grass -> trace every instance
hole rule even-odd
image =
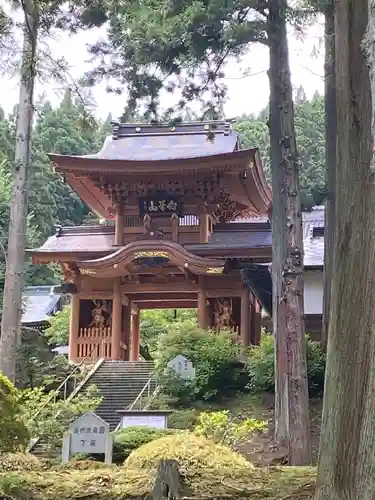
[[[119,500],[142,499],[150,498],[149,494],[152,489],[155,472],[132,468],[127,470],[123,468],[113,466],[95,470],[70,470],[59,468],[50,471],[0,474],[0,493],[10,496],[16,500],[85,500]],[[228,499],[275,500],[305,500],[312,497],[316,471],[312,468],[305,468],[279,467],[266,470],[243,468],[237,468],[233,470],[207,469],[198,473],[189,475],[185,479],[186,489],[191,497],[199,499],[207,498]]]

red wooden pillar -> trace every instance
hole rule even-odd
[[[68,359],[70,363],[74,363],[78,361],[78,339],[79,329],[80,307],[80,298],[76,295],[72,295],[71,300],[70,322],[69,333]]]
[[[111,360],[121,360],[121,321],[122,311],[121,288],[121,277],[115,277],[113,285],[113,295],[112,318],[111,347]]]
[[[130,361],[139,361],[140,335],[140,313],[139,309],[137,309],[132,311],[131,326],[131,330],[130,353]]]
[[[199,279],[198,300],[198,326],[203,329],[208,329],[208,321],[207,300],[206,293],[204,287],[204,277],[199,275],[198,281]]]
[[[245,346],[249,346],[250,336],[250,310],[249,293],[249,289],[243,289],[241,296],[241,308],[240,331],[240,337],[241,343]]]
[[[128,304],[123,306],[122,326],[123,330],[123,341],[125,349],[122,353],[122,359],[129,361],[130,357],[131,341],[131,304],[129,300]]]
[[[255,345],[259,345],[261,338],[261,307],[259,301],[254,296],[254,318],[253,325],[254,323],[253,340],[253,344]]]

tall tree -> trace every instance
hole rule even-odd
[[[336,203],[334,249],[334,264],[332,276],[331,308],[328,339],[326,377],[316,496],[316,500],[372,500],[375,496],[375,397],[375,310],[373,306],[375,299],[375,216],[374,157],[375,77],[375,21],[373,3],[366,0],[338,0],[335,4],[337,137]]]
[[[279,442],[287,442],[289,446],[289,464],[294,465],[309,464],[311,457],[309,434],[308,396],[306,353],[304,341],[303,276],[303,245],[301,211],[299,193],[299,170],[300,164],[297,151],[294,118],[292,87],[290,72],[285,12],[287,8],[287,0],[272,0],[269,4],[269,23],[268,38],[270,54],[270,68],[269,72],[270,88],[270,146],[272,185],[272,236],[273,320],[276,348],[275,364],[276,368],[275,392],[276,436]]]
[[[68,3],[63,0],[21,0],[20,5],[24,17],[23,26],[23,43],[20,79],[20,91],[17,109],[15,152],[14,161],[14,184],[9,224],[8,251],[5,280],[0,345],[0,370],[14,382],[16,365],[15,355],[17,347],[20,341],[20,326],[22,291],[24,278],[23,273],[27,209],[27,190],[30,165],[31,133],[34,108],[33,98],[35,78],[37,71],[37,48],[38,36],[49,33],[54,29],[70,29],[74,30],[81,26],[83,17],[86,24],[91,25],[95,24],[95,11],[90,2],[85,0]],[[60,78],[64,76],[64,65],[59,61],[55,61],[47,55],[52,65],[52,73]],[[92,14],[90,20],[86,20],[85,15],[87,11]]]
[[[33,101],[34,86],[36,71],[36,54],[39,23],[39,10],[33,0],[26,0],[22,3],[24,16],[22,60],[19,99],[17,114],[16,137],[14,169],[14,183],[9,224],[8,256],[6,268],[4,292],[0,344],[0,371],[14,382],[16,374],[16,355],[17,347],[20,342],[20,326],[23,280],[22,270],[24,259],[27,206],[27,185],[28,169],[30,157],[31,133],[34,106]]]
[[[277,384],[278,396],[277,418],[279,422],[277,436],[289,442],[289,458],[291,464],[304,464],[310,461],[306,359],[304,340],[303,303],[303,254],[298,172],[299,164],[295,140],[294,117],[286,27],[286,16],[299,23],[300,13],[290,8],[285,0],[242,0],[212,0],[195,2],[166,0],[149,0],[141,4],[124,4],[108,14],[111,24],[108,43],[103,46],[99,44],[92,48],[92,53],[112,55],[112,64],[102,66],[90,74],[90,82],[103,75],[114,76],[126,82],[129,88],[128,111],[133,113],[139,100],[146,102],[148,115],[158,118],[158,98],[165,81],[170,92],[179,87],[182,97],[177,107],[182,110],[188,101],[199,98],[206,103],[205,112],[212,110],[215,104],[220,109],[226,90],[222,82],[223,68],[228,57],[242,55],[252,41],[264,43],[270,47],[270,80],[271,84],[270,117],[273,206],[274,257],[273,264],[275,303],[279,301],[275,310],[275,330],[278,352],[277,367],[280,373]],[[172,116],[176,109],[169,109]],[[169,79],[172,75],[178,79]]]
[[[327,187],[327,197],[325,214],[324,255],[324,274],[323,307],[322,343],[326,348],[328,336],[330,308],[331,306],[331,286],[333,269],[334,247],[335,207],[336,167],[336,130],[337,126],[336,115],[336,81],[335,58],[335,37],[334,4],[333,0],[325,0],[324,10],[325,20],[325,65],[324,69],[325,79],[325,120],[326,152],[325,156]]]

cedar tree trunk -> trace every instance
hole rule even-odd
[[[0,371],[12,381],[15,381],[17,347],[21,341],[20,326],[23,283],[23,273],[27,208],[27,178],[30,155],[31,133],[33,114],[33,97],[35,74],[37,37],[38,29],[38,17],[34,3],[25,1],[23,5],[25,18],[19,101],[17,112],[16,139],[14,169],[14,183],[10,214],[8,248],[4,292],[0,344]]]
[[[331,309],[328,340],[326,378],[317,483],[316,500],[373,500],[375,496],[375,262],[375,203],[373,141],[371,126],[373,117],[370,79],[374,74],[374,30],[371,24],[365,37],[368,15],[374,15],[374,8],[369,9],[367,0],[338,0],[335,5],[337,137],[336,203],[334,253],[334,264],[332,276]]]
[[[334,251],[335,204],[336,148],[336,90],[335,67],[335,42],[334,19],[334,7],[333,0],[329,0],[325,12],[325,66],[324,70],[325,76],[325,137],[326,141],[325,150],[326,177],[327,183],[327,197],[325,215],[324,250],[324,275],[323,298],[323,315],[321,345],[326,349],[327,344],[329,317],[332,274]]]
[[[270,129],[272,184],[273,200],[272,213],[273,257],[272,264],[273,286],[273,314],[275,341],[276,398],[275,402],[276,424],[276,438],[279,443],[289,443],[289,465],[301,465],[310,463],[311,455],[309,433],[308,390],[304,328],[303,289],[303,243],[298,171],[299,167],[295,135],[294,112],[285,16],[286,0],[272,0],[269,4],[269,26],[270,68],[269,72],[270,86]]]

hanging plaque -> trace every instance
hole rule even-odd
[[[183,208],[182,204],[178,198],[167,196],[157,195],[159,196],[155,196],[145,197],[139,198],[139,205],[140,215],[143,216],[145,215],[170,216],[176,213],[180,218],[183,214]]]

